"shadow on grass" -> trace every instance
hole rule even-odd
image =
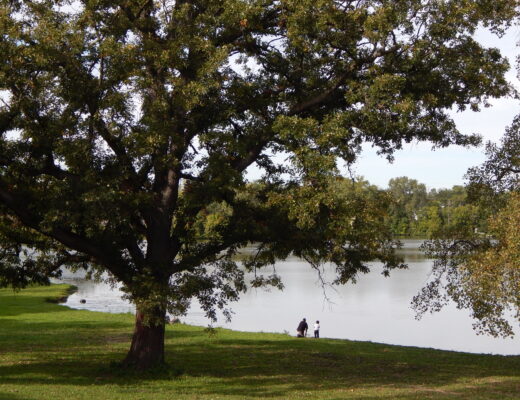
[[[27,400],[25,399],[27,398],[18,396],[16,393],[8,393],[0,392],[0,400]]]
[[[5,298],[1,298],[2,306],[9,306],[9,308],[5,309],[0,309],[0,318],[5,317],[14,317],[25,314],[40,314],[52,312],[54,313],[71,311],[70,309],[62,305],[54,304],[49,303],[48,308],[27,306],[21,303],[12,305],[6,304]],[[48,300],[42,297],[42,301]]]
[[[243,340],[233,339],[202,343],[171,345],[167,347],[169,357],[185,367],[185,373],[194,376],[231,377],[242,378],[286,374],[316,381],[325,379],[368,383],[380,383],[384,380],[389,383],[405,382],[447,384],[458,378],[476,378],[499,374],[510,374],[515,371],[514,376],[520,376],[520,357],[490,356],[416,348],[403,347],[372,343],[343,341],[343,346],[334,341],[305,341],[293,339],[271,341]]]
[[[476,388],[472,386],[464,390],[513,392],[518,389],[518,380],[513,380],[520,375],[520,357],[487,356],[359,342],[324,340],[300,340],[282,337],[268,340],[226,338],[226,333],[210,338],[200,329],[183,326],[181,331],[169,330],[166,349],[169,366],[152,373],[145,373],[120,370],[112,364],[122,359],[130,339],[117,349],[111,348],[99,351],[105,332],[95,327],[99,341],[88,346],[78,346],[82,335],[75,335],[76,339],[67,338],[71,333],[63,334],[63,345],[57,353],[38,352],[39,358],[20,365],[0,366],[0,375],[4,384],[41,385],[52,384],[85,386],[109,384],[132,388],[144,382],[169,381],[187,391],[212,395],[243,396],[247,398],[263,398],[284,397],[295,391],[336,390],[340,391],[379,388],[411,388],[424,396],[411,395],[391,396],[397,399],[427,398],[433,392],[436,397],[445,395],[440,387],[467,380],[486,380],[500,375],[502,380]],[[197,376],[205,379],[183,379]],[[455,393],[449,392],[447,398]]]
[[[394,399],[426,399],[433,395],[437,398],[452,398],[462,394],[479,393],[475,398],[517,398],[513,393],[518,393],[518,380],[508,379],[497,382],[483,382],[477,385],[473,384],[466,387],[451,389],[443,389],[443,384],[450,383],[456,379],[438,381],[432,386],[422,380],[411,377],[407,379],[392,379],[384,378],[382,382],[360,376],[341,376],[329,377],[325,380],[317,378],[309,372],[305,374],[288,371],[284,374],[274,375],[235,373],[222,379],[208,380],[179,379],[164,372],[158,376],[134,375],[123,377],[98,366],[107,360],[101,354],[99,358],[94,357],[79,369],[77,361],[64,362],[34,363],[24,367],[23,374],[20,370],[15,376],[9,376],[13,371],[9,368],[0,368],[0,373],[5,384],[33,385],[45,388],[45,385],[68,385],[89,387],[93,385],[119,385],[130,392],[140,386],[143,381],[170,381],[173,394],[179,387],[184,392],[192,392],[198,395],[219,396],[234,396],[240,398],[287,398],[296,391],[317,393],[321,390],[328,391],[349,392],[349,398],[378,399],[388,397]],[[381,392],[372,397],[364,393],[356,397],[352,392],[374,389]],[[398,394],[393,390],[397,388],[409,389],[412,393]],[[510,396],[496,397],[497,393],[510,393]],[[18,397],[6,396],[5,399],[16,400]],[[472,375],[460,374],[461,380]],[[47,375],[42,377],[42,371],[47,371]],[[345,398],[338,393],[338,399]],[[384,391],[387,387],[389,391],[387,395]],[[147,388],[154,383],[148,382]],[[190,378],[187,374],[183,378]],[[490,396],[486,397],[487,392]]]
[[[95,320],[89,321],[88,316],[90,312],[74,310],[69,310],[68,320],[39,322],[28,320],[0,320],[0,355],[4,353],[17,354],[38,351],[42,357],[47,353],[63,352],[71,354],[99,349],[100,346],[119,347],[126,350],[129,348],[134,326],[133,317],[127,321],[109,320],[105,321]],[[175,340],[208,336],[201,329],[185,329],[181,331],[168,332],[168,337]],[[78,318],[74,319],[75,314]],[[119,357],[123,358],[124,354]]]

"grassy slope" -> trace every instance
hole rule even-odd
[[[0,289],[0,400],[65,399],[265,399],[452,399],[520,399],[520,356],[510,357],[478,355],[341,340],[298,339],[279,334],[244,333],[218,329],[216,336],[209,336],[202,328],[178,324],[167,329],[167,357],[171,366],[155,373],[125,373],[110,364],[122,359],[128,347],[134,319],[130,314],[110,314],[73,310],[44,300],[63,296],[68,286],[59,286],[31,288],[18,293]]]

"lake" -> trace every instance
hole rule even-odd
[[[476,335],[472,328],[472,321],[468,311],[458,309],[452,304],[438,313],[425,315],[419,322],[410,306],[411,299],[427,281],[433,261],[426,259],[419,249],[421,240],[403,240],[404,247],[400,251],[409,266],[409,270],[395,270],[388,279],[381,275],[382,268],[379,262],[371,263],[371,273],[359,277],[358,283],[326,289],[327,302],[315,271],[300,259],[293,257],[276,264],[276,270],[282,277],[285,287],[284,291],[257,289],[248,290],[232,308],[235,313],[231,322],[227,323],[222,319],[213,325],[241,331],[288,332],[293,336],[300,320],[305,317],[309,323],[311,336],[313,323],[319,319],[321,327],[320,337],[349,339],[477,353],[488,353],[508,355],[520,353],[520,330],[517,322],[515,339],[501,339]],[[62,281],[76,285],[79,291],[69,297],[65,305],[73,308],[116,313],[134,312],[134,306],[121,298],[121,291],[104,283],[97,283],[83,279],[77,275],[65,272]],[[181,321],[189,324],[206,326],[211,323],[204,316],[197,304],[193,304],[192,309]],[[79,301],[83,299],[87,301],[83,304]]]

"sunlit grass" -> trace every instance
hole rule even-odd
[[[143,373],[121,370],[117,365],[128,349],[133,327],[133,316],[129,314],[111,314],[70,309],[48,301],[65,295],[69,287],[64,284],[48,287],[35,287],[14,294],[12,290],[0,290],[0,400],[65,399],[253,399],[441,399],[520,399],[520,356],[489,356],[341,340],[296,339],[283,334],[247,333],[218,329],[216,335],[209,335],[203,328],[179,324],[168,326],[166,348],[168,367],[148,373]]]

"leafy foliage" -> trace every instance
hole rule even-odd
[[[391,179],[388,184],[388,190],[394,200],[393,206],[391,210],[392,216],[391,224],[393,230],[396,235],[403,235],[412,236],[416,234],[417,230],[415,226],[418,220],[421,209],[425,207],[428,201],[426,186],[413,179],[405,177],[401,177]]]
[[[458,237],[466,232],[478,231],[483,232],[487,230],[486,225],[489,212],[473,204],[466,188],[461,186],[454,186],[450,189],[433,189],[427,191],[425,185],[406,177],[390,179],[387,191],[392,199],[390,206],[390,223],[393,234],[399,236],[434,238],[451,237]]]
[[[486,333],[496,336],[513,336],[514,332],[511,320],[520,321],[520,158],[520,143],[518,117],[511,127],[507,130],[500,147],[489,143],[487,149],[488,159],[482,166],[471,169],[468,174],[470,179],[469,192],[474,203],[466,206],[470,215],[461,215],[455,230],[450,231],[447,236],[429,242],[424,246],[429,255],[436,258],[433,270],[433,278],[418,296],[414,297],[414,306],[420,315],[427,311],[437,311],[450,300],[454,300],[458,307],[470,309],[475,320],[474,328],[480,333]],[[489,216],[485,233],[474,231],[471,227],[471,216],[479,213]]]
[[[399,266],[385,232],[379,231],[380,195],[370,190],[334,193],[329,185],[338,178],[337,161],[354,162],[362,142],[371,142],[388,157],[405,142],[428,139],[435,146],[476,144],[478,137],[461,135],[447,113],[452,107],[476,109],[489,98],[502,96],[510,91],[504,76],[509,64],[496,49],[483,47],[471,37],[480,23],[499,33],[515,14],[516,0],[398,1],[267,0],[185,1],[38,1],[2,0],[0,12],[0,50],[4,61],[0,66],[0,167],[1,247],[9,250],[2,262],[2,285],[14,279],[21,287],[33,278],[40,280],[62,267],[87,268],[97,275],[106,270],[110,278],[119,281],[149,325],[162,326],[165,311],[185,312],[192,297],[197,297],[210,317],[245,288],[244,275],[233,258],[239,248],[258,242],[259,256],[248,264],[255,268],[271,265],[292,251],[315,264],[330,260],[338,270],[338,283],[346,281],[367,270],[367,259],[382,259],[387,270]],[[254,163],[265,174],[258,185],[248,185],[244,175]],[[351,219],[354,230],[338,226],[342,213]],[[22,262],[25,249],[39,257]],[[264,282],[279,284],[275,275]]]

